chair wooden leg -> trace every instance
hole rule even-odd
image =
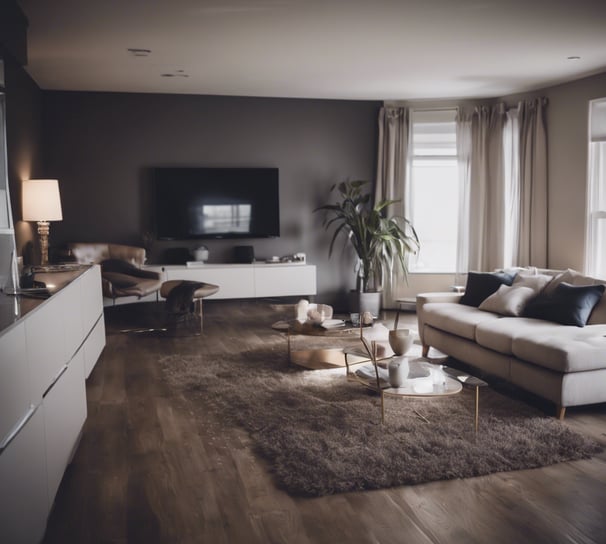
[[[423,344],[422,347],[422,356],[427,358],[429,350],[430,346],[425,344]]]
[[[203,307],[202,300],[201,298],[194,300],[195,309],[196,309],[200,319],[200,331],[203,332]]]
[[[566,408],[562,406],[557,406],[556,415],[557,419],[559,420],[563,420],[565,416],[565,414]]]

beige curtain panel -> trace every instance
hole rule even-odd
[[[390,206],[387,213],[391,216],[405,216],[405,204],[408,151],[409,139],[409,116],[407,108],[397,107],[384,107],[379,110],[378,123],[378,136],[377,169],[375,184],[375,202],[382,200],[399,200],[399,202]],[[391,276],[383,278],[382,307],[393,307],[397,296],[397,286],[405,280],[400,270],[394,270]]]
[[[520,201],[517,266],[528,266],[547,267],[547,199],[548,195],[547,180],[547,153],[545,111],[547,104],[547,98],[539,98],[518,103],[519,132],[519,173]]]

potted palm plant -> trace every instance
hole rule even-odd
[[[334,204],[329,204],[316,208],[315,212],[322,211],[327,212],[323,224],[327,230],[334,229],[329,248],[329,256],[331,256],[337,239],[341,234],[351,244],[357,256],[356,269],[356,290],[360,295],[354,297],[360,302],[357,311],[371,311],[374,317],[378,315],[380,308],[380,295],[384,274],[399,266],[406,277],[408,255],[417,251],[419,247],[419,240],[411,223],[405,217],[385,217],[387,207],[397,202],[396,200],[384,200],[371,204],[371,194],[366,190],[368,181],[346,181],[332,186],[331,191],[337,190],[340,200]]]

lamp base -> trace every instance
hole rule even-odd
[[[40,245],[41,265],[45,267],[48,263],[48,243],[50,228],[50,223],[47,221],[37,221],[38,229],[38,234],[40,238]]]

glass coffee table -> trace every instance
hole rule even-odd
[[[416,398],[447,397],[455,395],[461,392],[464,384],[475,388],[474,429],[478,432],[479,414],[479,389],[487,385],[483,380],[453,368],[431,362],[426,357],[418,357],[396,356],[380,359],[376,356],[377,348],[376,344],[362,339],[365,349],[360,351],[350,350],[349,355],[361,355],[367,352],[370,362],[349,375],[367,387],[379,393],[381,400],[381,423],[385,422],[385,397]],[[402,378],[398,387],[391,386],[388,367],[390,362],[398,362],[401,366],[400,370]],[[418,416],[427,421],[425,417],[415,411]]]
[[[463,386],[461,382],[445,373],[442,365],[437,365],[422,357],[415,358],[403,356],[381,360],[375,364],[371,362],[359,368],[351,375],[364,386],[380,393],[381,399],[381,422],[385,423],[385,397],[401,397],[418,398],[443,397],[455,395],[461,392]],[[397,388],[390,385],[387,365],[395,359],[405,367],[404,373],[406,377]],[[425,418],[418,413],[419,417]]]
[[[364,335],[369,338],[378,340],[382,344],[387,344],[388,330],[385,326],[377,322],[370,326],[359,327],[359,325],[353,326],[350,322],[342,321],[338,325],[337,320],[331,320],[331,326],[325,327],[308,323],[301,323],[297,320],[282,320],[272,324],[272,328],[286,335],[289,362],[312,370],[349,367],[347,365],[370,361],[364,353],[358,356],[351,354],[346,361],[343,347],[305,347],[305,349],[294,349],[294,337],[318,337],[357,341]],[[307,346],[311,343],[309,338],[306,342]],[[321,341],[325,344],[330,342]]]

